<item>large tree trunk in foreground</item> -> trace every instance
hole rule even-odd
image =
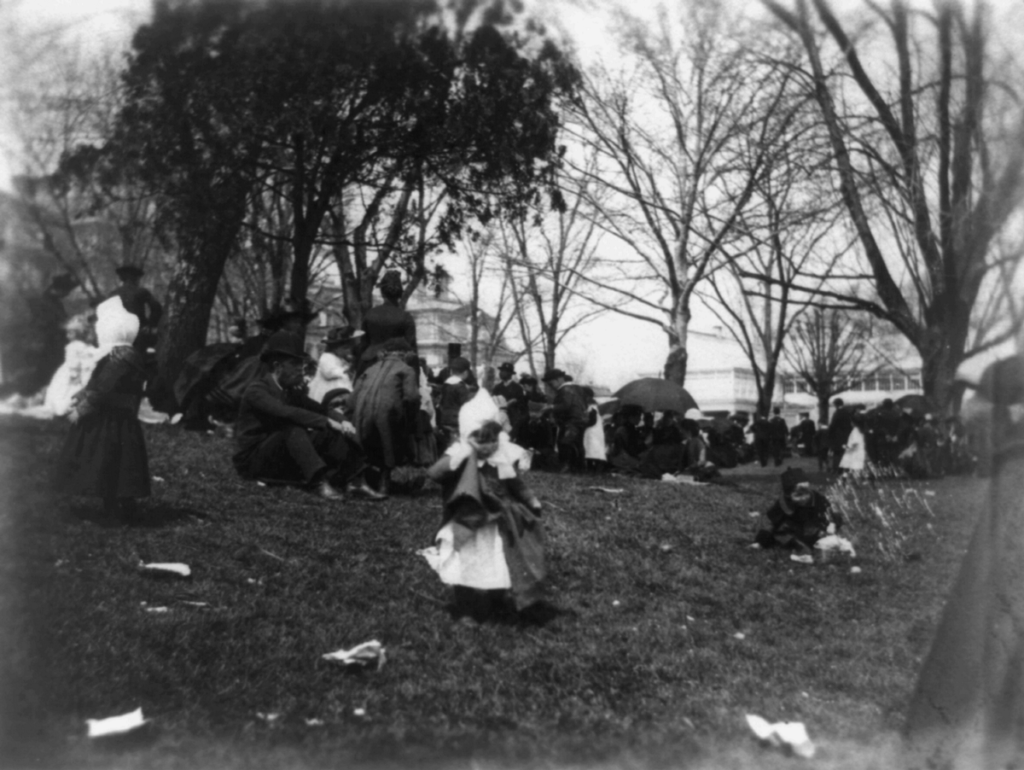
[[[223,227],[207,241],[197,243],[180,255],[169,287],[157,345],[158,375],[150,390],[150,398],[157,409],[168,411],[175,408],[173,385],[187,357],[206,344],[210,318],[219,283],[236,238],[241,220],[236,225]]]

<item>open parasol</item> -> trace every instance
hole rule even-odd
[[[694,399],[684,388],[668,380],[653,378],[642,378],[626,384],[614,394],[620,406],[635,405],[647,412],[659,412],[672,411],[682,416],[690,409],[699,409]]]

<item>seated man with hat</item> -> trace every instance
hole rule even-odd
[[[552,414],[558,427],[558,456],[564,470],[580,471],[584,469],[583,435],[588,423],[587,404],[579,387],[571,384],[571,377],[561,370],[556,368],[547,371],[543,377],[543,382],[554,391],[552,406]]]
[[[270,369],[253,379],[244,392],[236,425],[237,451],[233,458],[234,466],[243,477],[275,482],[300,483],[326,499],[341,499],[346,495],[334,485],[343,486],[346,493],[378,501],[386,497],[369,488],[363,477],[365,463],[363,452],[356,440],[354,427],[305,395],[302,388],[304,356],[301,337],[287,331],[279,331],[271,335],[260,358]]]

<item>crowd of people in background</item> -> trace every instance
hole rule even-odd
[[[499,426],[516,445],[526,449],[533,467],[563,473],[624,473],[652,479],[689,474],[696,481],[715,481],[721,469],[748,463],[779,467],[794,453],[816,459],[820,471],[856,474],[896,473],[921,478],[973,471],[977,461],[962,422],[885,400],[873,409],[834,400],[830,421],[816,424],[806,411],[791,429],[778,406],[768,412],[705,415],[698,410],[651,412],[606,398],[599,404],[593,389],[559,368],[548,368],[541,377],[517,372],[512,362],[475,369],[453,344],[446,365],[436,373],[418,353],[415,317],[401,307],[403,285],[398,271],[388,271],[379,284],[383,302],[367,312],[360,328],[342,326],[328,330],[316,358],[307,353],[307,326],[316,315],[306,304],[287,301],[259,321],[257,333],[247,337],[244,322],[233,327],[232,342],[214,345],[214,359],[202,350],[182,374],[178,422],[193,428],[228,423],[238,445],[234,463],[241,475],[270,483],[300,483],[330,499],[352,494],[378,500],[392,493],[396,468],[430,468],[461,437],[460,412],[482,390],[494,402]],[[37,304],[44,328],[35,365],[18,374],[17,389],[32,392],[46,376],[45,405],[56,416],[84,413],[79,406],[97,398],[91,380],[103,353],[96,344],[95,313],[66,318],[61,302],[78,284],[71,276],[57,276]],[[140,282],[144,272],[129,264],[116,270],[121,284],[109,297],[136,320],[137,330],[131,342],[143,382],[150,378],[161,304]]]

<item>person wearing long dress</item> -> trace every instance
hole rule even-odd
[[[138,417],[145,377],[142,355],[133,345],[139,330],[138,318],[125,310],[119,297],[114,296],[97,306],[96,334],[99,342],[98,361],[88,382],[68,416],[72,424],[56,463],[55,482],[65,494],[101,497],[106,514],[132,520],[137,516],[137,499],[151,495],[146,445]]]
[[[403,287],[400,273],[395,269],[386,272],[379,284],[380,291],[383,303],[372,308],[365,314],[361,328],[365,334],[362,339],[357,369],[357,376],[371,366],[382,352],[384,344],[389,340],[399,338],[405,339],[414,354],[417,350],[416,324],[414,316],[399,305],[403,295]]]
[[[417,371],[405,360],[413,353],[405,339],[395,338],[386,342],[374,363],[357,378],[352,395],[354,423],[370,464],[381,471],[381,491],[386,494],[390,491],[391,472],[397,467],[409,461],[410,442],[416,429],[416,421],[420,406],[420,395]]]
[[[853,417],[852,426],[845,445],[838,467],[840,471],[855,475],[861,474],[866,467],[867,459],[866,439],[863,430],[863,419],[858,415]]]
[[[604,424],[594,397],[594,390],[585,385],[582,389],[587,406],[587,425],[583,435],[583,446],[585,459],[588,470],[600,473],[607,465],[607,451]]]

